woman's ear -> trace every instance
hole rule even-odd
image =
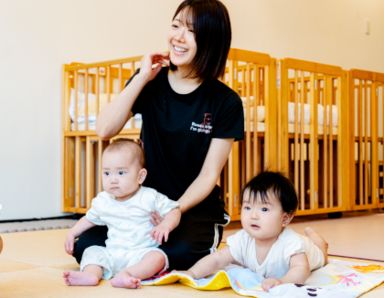
[[[294,213],[288,213],[284,212],[282,220],[282,226],[285,227],[290,223],[294,216]]]
[[[144,168],[143,168],[139,170],[138,179],[138,183],[141,184],[143,183],[146,178],[147,174],[147,170]]]

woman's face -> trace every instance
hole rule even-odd
[[[168,35],[168,40],[170,56],[170,61],[180,70],[190,71],[192,66],[191,64],[196,54],[197,48],[194,31],[193,30],[192,17],[187,8],[185,8],[173,19],[172,23],[171,28]]]

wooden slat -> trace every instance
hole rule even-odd
[[[377,82],[371,82],[370,87],[370,97],[371,101],[370,110],[370,118],[371,136],[372,140],[371,145],[371,152],[372,152],[370,160],[371,170],[371,187],[370,191],[371,195],[371,202],[375,207],[379,203],[378,192],[379,167],[378,156],[378,149],[379,151],[378,144],[378,100],[376,91],[377,91]],[[381,119],[382,124],[384,119]]]
[[[66,211],[66,209],[70,203],[68,196],[69,191],[69,177],[68,168],[66,165],[67,161],[70,165],[71,163],[67,157],[68,155],[68,151],[66,142],[66,138],[62,134],[61,141],[61,150],[62,154],[61,159],[61,170],[62,168],[61,186],[62,209]],[[69,76],[68,72],[66,72],[64,66],[62,69],[62,79],[63,77],[62,86],[62,92],[61,94],[62,98],[61,109],[62,128],[62,132],[69,130],[70,125],[69,116],[69,98],[68,94],[69,88]]]
[[[102,189],[102,158],[103,146],[103,142],[100,138],[97,143],[97,148],[98,152],[97,157],[98,155],[98,164],[97,162],[98,168],[98,174],[99,172],[98,179],[98,185],[97,192],[100,192]]]
[[[306,90],[304,80],[304,73],[302,70],[300,80],[301,85],[301,89],[300,104],[301,102],[300,111],[300,142],[299,140],[300,146],[300,171],[299,169],[300,175],[300,196],[302,201],[305,202],[305,166],[305,155],[306,149],[304,135],[304,128],[305,124],[304,117],[304,106],[306,95]]]
[[[362,83],[363,82],[359,81],[358,92],[358,118],[357,122],[358,132],[358,164],[358,172],[359,198],[358,196],[359,205],[363,204],[364,191],[363,190],[363,156],[362,147],[363,149],[362,128],[363,123],[361,115],[363,114],[362,107],[363,109],[362,100]]]
[[[63,210],[66,210],[74,205],[75,178],[74,174],[75,160],[75,153],[74,140],[71,138],[63,138],[63,162],[64,163],[63,168],[63,185],[62,189],[63,193]]]
[[[289,96],[288,92],[289,88],[288,79],[288,70],[286,64],[284,60],[281,60],[279,66],[280,64],[280,70],[281,76],[280,87],[278,91],[280,96],[279,97],[278,111],[279,115],[278,119],[279,145],[279,159],[280,163],[278,165],[281,171],[287,175],[289,174],[289,150],[288,146],[289,142],[288,129],[288,108]]]
[[[304,209],[305,208],[304,201],[301,195],[299,187],[299,166],[300,152],[299,141],[298,112],[299,114],[298,107],[299,92],[298,89],[298,74],[296,70],[294,76],[295,80],[293,93],[294,95],[294,180],[295,188],[298,193],[300,204],[300,209]],[[288,99],[288,103],[289,105],[289,101]],[[289,110],[288,113],[289,115]]]
[[[253,111],[254,117],[253,115],[254,123],[253,135],[252,150],[253,162],[254,166],[252,171],[251,176],[255,176],[259,171],[262,167],[259,157],[261,153],[259,150],[259,140],[257,126],[259,122],[257,109],[260,105],[261,108],[262,104],[259,94],[260,94],[260,67],[253,65],[252,69],[253,77],[253,94],[254,98],[253,103]],[[265,110],[265,115],[264,119],[268,118],[267,117],[267,113],[266,108]],[[264,120],[265,128],[266,131],[268,129]],[[264,92],[263,97],[266,91],[265,86],[263,92]]]
[[[100,111],[101,110],[100,97],[100,77],[99,72],[100,74],[100,68],[98,67],[96,68],[95,85],[96,103],[95,110],[98,115]]]
[[[85,208],[87,209],[91,207],[91,201],[95,194],[94,193],[95,182],[94,179],[95,175],[94,168],[94,157],[92,145],[92,138],[90,137],[86,137],[85,149],[86,153],[85,157],[86,169],[86,175],[85,179],[86,187]]]
[[[268,168],[272,170],[279,170],[278,159],[279,136],[278,127],[278,122],[276,118],[280,119],[279,118],[279,104],[276,99],[280,98],[277,92],[277,84],[281,83],[277,75],[276,67],[277,69],[276,61],[275,59],[271,59],[269,64],[263,68],[264,70],[263,76],[264,80],[264,93],[263,104],[265,108],[265,118],[264,125],[265,123],[264,144],[264,163],[263,168]]]
[[[363,97],[363,107],[364,105],[363,113],[364,133],[363,131],[364,138],[363,136],[364,150],[364,163],[363,161],[364,168],[363,177],[364,191],[363,204],[365,205],[369,204],[369,200],[368,195],[370,194],[369,191],[368,184],[369,186],[368,176],[369,162],[368,164],[369,155],[368,157],[369,151],[368,135],[369,115],[368,102],[369,100],[367,90],[368,92],[368,82],[364,80]]]
[[[323,158],[322,166],[323,166],[322,181],[322,185],[323,193],[322,191],[323,204],[323,208],[328,208],[328,183],[329,179],[328,175],[329,171],[328,145],[328,140],[327,133],[328,135],[327,122],[327,102],[329,94],[329,90],[327,77],[326,76],[320,81],[324,84],[322,92],[323,104],[324,109],[323,112],[323,139],[322,137],[323,142],[322,146]]]
[[[70,117],[69,113],[70,101],[70,85],[69,74],[63,67],[63,71],[62,76],[63,76],[62,89],[62,95],[61,93],[62,99],[61,111],[62,127],[62,131],[66,131],[70,130]]]
[[[81,137],[76,137],[75,140],[75,207],[79,208],[81,205],[82,183],[81,185]]]
[[[88,100],[88,93],[89,95],[88,88],[88,69],[85,70],[84,81],[84,114],[85,130],[89,130],[89,121]]]
[[[316,88],[317,81],[317,77],[315,73],[311,73],[310,80],[310,97],[311,117],[312,119],[310,129],[310,136],[311,134],[309,149],[309,154],[308,156],[310,164],[310,171],[309,175],[310,183],[310,209],[315,211],[318,207],[318,182],[317,178],[318,172],[317,162],[318,158],[318,144],[316,140],[318,131],[317,126],[318,120],[317,105],[319,96],[317,92],[315,92]]]
[[[344,71],[342,77],[337,79],[336,102],[335,102],[338,113],[338,117],[337,121],[338,127],[338,134],[336,137],[338,144],[340,144],[336,153],[337,161],[337,169],[336,173],[341,173],[337,175],[335,180],[337,184],[337,204],[344,210],[350,210],[351,193],[352,177],[349,165],[354,165],[354,161],[350,157],[350,152],[353,151],[352,146],[350,146],[350,139],[349,131],[353,122],[349,117],[350,105],[352,100],[349,99],[347,71]],[[343,175],[342,173],[350,173],[349,175]]]
[[[74,73],[74,93],[75,91],[74,102],[75,109],[74,112],[74,130],[77,131],[78,129],[78,112],[79,114],[78,107],[78,73],[76,70]]]
[[[334,87],[333,78],[328,76],[326,82],[328,86],[326,92],[325,91],[326,97],[326,102],[325,107],[328,107],[328,112],[324,120],[325,123],[329,122],[326,126],[327,130],[324,132],[326,140],[328,135],[328,149],[329,155],[327,163],[328,163],[328,170],[329,179],[327,183],[328,185],[328,198],[324,201],[328,204],[324,207],[333,207],[333,192],[334,188],[333,183],[333,132],[332,128],[333,124],[332,120],[334,92]]]
[[[250,95],[251,88],[250,83],[251,79],[250,72],[250,66],[248,63],[246,67],[246,71],[245,75],[243,72],[243,78],[245,78],[244,83],[246,83],[246,118],[246,130],[245,134],[246,156],[246,179],[247,181],[251,179],[252,172],[251,153],[251,115],[250,111],[251,109],[250,100],[251,102]],[[256,131],[257,127],[257,123],[253,117],[254,127],[254,131]],[[254,109],[254,114],[257,114]]]

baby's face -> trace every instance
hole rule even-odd
[[[114,151],[112,152],[105,152],[102,159],[102,182],[104,190],[116,197],[117,200],[125,200],[131,197],[140,187],[140,173],[141,167],[138,161],[133,159],[132,154],[123,153],[119,151]]]
[[[275,241],[287,222],[287,213],[283,211],[280,201],[273,192],[267,192],[267,201],[263,203],[259,193],[254,197],[250,197],[249,191],[244,191],[244,197],[241,212],[241,220],[242,226],[247,233],[258,241],[266,241],[270,240]]]

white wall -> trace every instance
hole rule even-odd
[[[265,52],[276,58],[288,57],[316,61],[323,63],[338,65],[347,69],[358,68],[384,72],[384,1],[379,0],[249,0],[225,0],[231,14],[234,34],[233,46]],[[365,34],[367,21],[370,25],[370,35]]]
[[[0,220],[40,217],[61,216],[61,155],[60,150],[61,118],[61,64],[77,61],[89,62],[112,59],[141,54],[153,50],[162,50],[166,48],[165,38],[171,17],[180,0],[65,0],[0,0],[0,185],[2,192],[0,199],[3,209],[0,213]],[[384,0],[224,0],[231,14],[234,35],[232,46],[268,53],[277,58],[292,57],[339,65],[346,68],[356,67],[384,72]],[[365,35],[365,20],[370,22],[371,34]]]

